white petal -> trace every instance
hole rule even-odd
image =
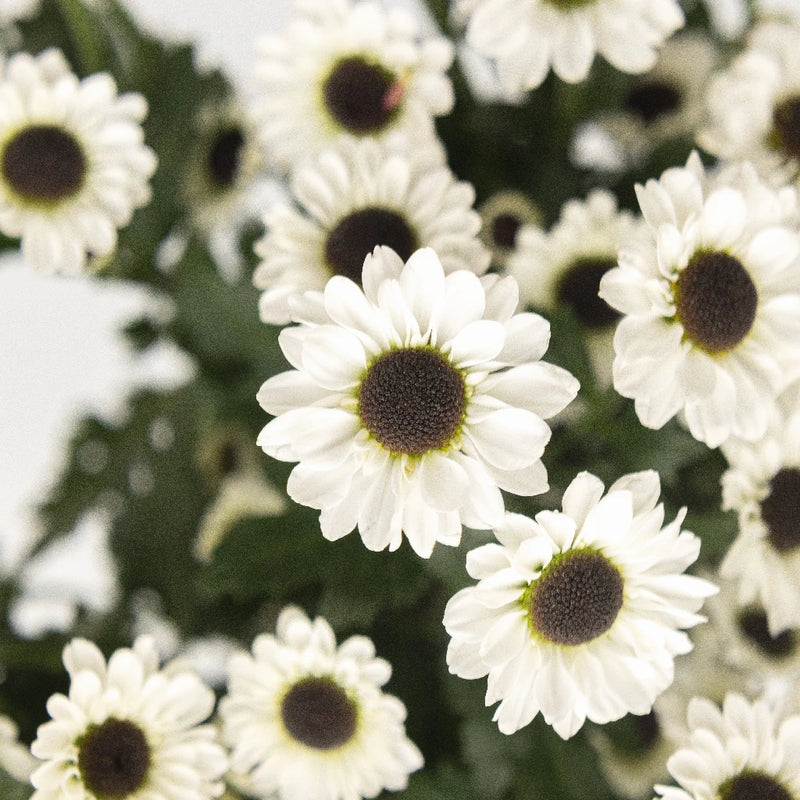
[[[474,445],[477,452],[491,464],[505,470],[522,469],[540,458],[550,437],[551,432],[547,424],[536,415],[522,409],[508,408],[496,411],[465,428],[464,434]]]
[[[333,326],[321,326],[309,330],[302,347],[302,366],[311,378],[325,388],[337,390],[344,390],[356,386],[366,368],[366,358],[363,346],[352,333]]]

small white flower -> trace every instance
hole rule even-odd
[[[739,694],[731,693],[726,696],[722,708],[704,698],[694,698],[689,704],[687,719],[690,732],[688,746],[680,748],[667,762],[668,769],[680,787],[659,785],[654,788],[666,800],[794,800],[800,796],[800,715],[790,716],[779,722],[778,714],[763,700],[749,701]]]
[[[446,275],[434,250],[418,249],[405,265],[392,249],[382,247],[366,259],[363,270],[363,291],[347,277],[333,276],[322,293],[307,293],[296,312],[303,325],[283,330],[278,341],[295,370],[269,378],[257,396],[263,408],[277,417],[262,430],[257,442],[271,457],[298,462],[288,481],[288,493],[296,502],[323,510],[320,519],[323,535],[334,541],[357,527],[368,549],[398,548],[404,532],[415,552],[428,558],[436,542],[458,545],[463,525],[487,529],[502,518],[504,506],[500,488],[527,496],[547,491],[547,479],[541,456],[552,432],[544,420],[561,411],[576,395],[579,383],[564,369],[541,361],[549,340],[549,323],[534,313],[515,314],[518,288],[513,278],[483,277],[461,270]]]
[[[614,386],[623,396],[634,398],[637,415],[646,427],[659,428],[680,411],[694,437],[715,448],[732,435],[751,440],[764,435],[773,401],[800,368],[800,234],[797,227],[797,193],[790,186],[777,191],[763,182],[749,163],[733,165],[709,178],[695,152],[684,167],[672,168],[635,190],[648,228],[644,235],[619,243],[619,266],[605,274],[601,282],[600,296],[624,315],[615,332]]]
[[[480,53],[496,60],[500,80],[509,92],[536,88],[543,82],[550,68],[564,81],[572,83],[583,81],[587,76],[597,52],[619,70],[634,73],[645,72],[655,64],[660,47],[667,38],[684,24],[684,15],[677,0],[459,0],[456,7],[456,16],[468,20],[467,41]]]
[[[345,137],[294,172],[291,179],[292,194],[300,208],[278,202],[263,215],[267,233],[254,246],[262,260],[253,274],[254,285],[263,290],[259,304],[261,320],[278,325],[290,322],[289,297],[306,290],[323,290],[329,277],[339,273],[359,283],[364,260],[379,244],[392,247],[404,261],[419,247],[432,247],[447,273],[463,268],[482,275],[489,266],[490,254],[477,238],[481,219],[472,206],[475,195],[471,184],[457,180],[444,162],[444,152],[436,140],[409,147],[393,141]]]
[[[510,734],[531,722],[538,713],[565,739],[575,734],[587,719],[603,724],[629,713],[648,714],[657,696],[673,682],[674,656],[690,651],[692,643],[682,630],[705,620],[695,612],[717,588],[705,580],[683,574],[699,553],[700,539],[680,528],[686,509],[664,528],[658,473],[650,471],[623,476],[605,492],[601,480],[586,472],[580,473],[564,492],[563,511],[542,511],[533,519],[512,513],[494,530],[499,542],[473,549],[467,556],[467,572],[479,582],[458,592],[447,604],[443,622],[452,639],[446,655],[450,671],[468,680],[488,675],[486,705],[501,701],[493,716],[501,732]]]
[[[64,649],[63,660],[71,679],[69,695],[55,694],[48,701],[47,708],[52,720],[41,725],[31,749],[35,756],[46,761],[31,776],[35,800],[124,800],[209,800],[223,794],[222,778],[229,764],[225,752],[216,739],[216,728],[204,723],[214,708],[215,696],[194,672],[175,663],[159,671],[157,654],[150,637],[138,637],[132,648],[117,649],[107,663],[98,648],[86,639],[73,639]]]
[[[261,90],[254,111],[269,162],[286,171],[303,159],[318,152],[341,134],[381,136],[398,130],[418,142],[434,136],[432,118],[450,112],[455,98],[446,72],[453,60],[453,45],[444,37],[419,38],[416,19],[406,10],[397,7],[385,9],[376,2],[341,0],[297,0],[294,14],[284,35],[267,37],[260,41],[255,74]]]
[[[375,797],[384,789],[395,791],[406,788],[409,775],[424,764],[421,753],[405,734],[406,709],[400,700],[380,690],[392,675],[390,663],[376,657],[373,642],[365,636],[352,636],[338,646],[331,626],[319,616],[311,622],[301,610],[288,606],[278,617],[275,636],[264,634],[255,638],[251,654],[238,653],[229,660],[229,690],[220,704],[223,737],[232,749],[232,770],[242,775],[249,792],[261,797],[282,800],[356,800]]]
[[[101,72],[78,81],[58,51],[48,50],[35,58],[24,52],[11,57],[4,67],[0,81],[0,228],[7,236],[21,238],[22,252],[29,264],[44,272],[77,272],[85,267],[89,255],[100,259],[114,252],[118,229],[128,224],[135,209],[150,201],[150,188],[148,182],[156,167],[156,156],[143,142],[142,122],[148,109],[145,99],[138,93],[119,94],[111,76]]]
[[[31,773],[38,764],[37,760],[32,756],[28,747],[20,742],[18,738],[18,727],[12,719],[5,715],[0,715],[0,768],[17,781],[27,784],[30,780]]]
[[[524,194],[515,190],[502,190],[492,195],[478,207],[482,222],[480,238],[491,251],[494,264],[499,267],[506,267],[509,256],[513,253],[517,235],[524,225],[541,225],[542,217],[540,209]]]

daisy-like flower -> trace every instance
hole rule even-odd
[[[477,237],[482,221],[472,206],[475,196],[472,185],[456,179],[444,162],[444,152],[436,140],[410,148],[394,141],[346,137],[294,172],[290,184],[298,207],[278,202],[263,215],[267,233],[254,247],[261,260],[253,275],[254,284],[263,290],[259,303],[261,320],[278,325],[290,322],[289,297],[305,290],[322,290],[330,277],[336,273],[359,283],[364,260],[378,245],[391,246],[404,261],[419,247],[433,247],[447,273],[464,268],[481,275],[489,266],[490,254]]]
[[[416,20],[406,9],[386,8],[370,0],[296,0],[295,13],[284,35],[261,39],[255,75],[261,89],[255,113],[269,162],[285,170],[320,150],[341,134],[381,136],[397,130],[419,142],[434,135],[433,117],[449,113],[454,103],[453,89],[446,72],[453,60],[453,45],[443,37],[420,38]]]
[[[722,476],[723,508],[735,510],[738,514],[739,534],[721,564],[721,575],[737,582],[740,605],[756,604],[762,606],[767,616],[769,633],[774,637],[786,628],[800,628],[800,383],[795,383],[779,397],[767,434],[756,442],[729,441],[722,448],[730,467]]]
[[[709,178],[697,154],[693,152],[685,167],[668,168],[661,177],[635,189],[648,227],[642,235],[619,243],[619,265],[601,279],[600,296],[624,315],[615,333],[614,387],[623,395],[634,399],[639,420],[647,427],[659,428],[680,411],[693,437],[715,448],[732,435],[753,441],[764,434],[774,400],[800,368],[800,238],[797,228],[797,194],[791,187],[775,190],[762,181],[750,163],[736,164]]]
[[[52,719],[40,726],[31,750],[37,758],[46,760],[31,775],[35,800],[63,800],[64,796],[79,800],[208,800],[223,793],[222,777],[228,766],[227,754],[217,741],[215,726],[203,723],[214,709],[215,697],[194,672],[176,662],[160,670],[152,638],[139,636],[132,647],[116,650],[107,663],[96,645],[84,639],[73,639],[64,649],[63,660],[71,679],[69,695],[55,694],[48,699],[47,708]]]
[[[684,15],[677,0],[458,0],[455,16],[467,21],[467,42],[480,53],[496,60],[499,77],[506,89],[511,92],[536,88],[543,82],[550,68],[565,82],[576,83],[585,80],[597,52],[622,72],[642,73],[654,66],[662,43],[684,24]]]
[[[565,739],[577,733],[587,718],[602,725],[630,713],[641,715],[649,713],[657,696],[673,682],[674,656],[691,651],[691,642],[683,630],[705,620],[697,614],[705,598],[717,590],[710,582],[682,573],[698,556],[701,540],[680,528],[686,509],[662,529],[664,510],[657,502],[661,485],[657,473],[650,471],[627,475],[615,482],[605,494],[601,480],[584,471],[565,490],[561,511],[541,511],[533,519],[510,512],[494,531],[499,542],[476,548],[467,555],[467,572],[479,582],[456,593],[445,606],[444,625],[451,637],[446,659],[451,672],[468,680],[488,675],[486,705],[501,701],[493,716],[501,732],[510,734],[531,722],[539,713]]]
[[[241,774],[249,791],[260,797],[282,800],[355,800],[374,797],[385,789],[397,791],[406,788],[409,774],[423,766],[423,756],[405,734],[406,709],[400,700],[381,691],[391,675],[390,663],[376,657],[373,643],[365,636],[353,636],[337,646],[335,635],[327,621],[318,617],[311,622],[301,610],[288,606],[278,617],[275,636],[262,634],[253,641],[252,654],[238,653],[229,660],[229,689],[220,704],[223,737],[232,750],[231,760],[233,772]]]
[[[534,313],[515,314],[518,288],[513,278],[484,277],[462,270],[446,275],[433,250],[417,250],[405,265],[392,249],[382,247],[366,259],[363,270],[363,292],[345,276],[331,277],[323,294],[307,294],[303,326],[283,329],[279,341],[286,357],[296,369],[270,378],[257,394],[263,409],[278,416],[262,430],[257,442],[273,458],[299,462],[290,475],[287,492],[295,501],[321,510],[320,522],[324,537],[337,540],[358,526],[363,542],[370,550],[397,549],[404,533],[418,555],[429,557],[436,542],[458,545],[463,525],[485,529],[500,521],[505,507],[499,488],[527,496],[547,491],[546,472],[540,459],[551,432],[544,420],[561,411],[576,395],[579,383],[565,369],[540,361],[549,341],[549,323]]]
[[[628,211],[618,209],[615,195],[603,189],[594,189],[585,200],[572,199],[563,206],[559,220],[549,231],[533,226],[524,226],[519,232],[514,252],[508,262],[508,271],[518,280],[522,302],[550,310],[560,306],[570,308],[587,336],[587,342],[597,378],[606,385],[610,385],[613,356],[612,337],[620,314],[597,295],[600,281],[607,271],[617,265],[617,243],[634,234],[645,224]]]
[[[502,190],[490,196],[478,209],[482,222],[480,233],[480,238],[491,251],[493,262],[499,267],[505,267],[510,256],[514,251],[517,234],[524,225],[541,225],[542,218],[541,211],[525,194],[515,190]]]
[[[721,709],[705,698],[694,698],[689,704],[687,719],[690,733],[687,747],[682,747],[669,758],[667,766],[675,781],[682,787],[658,785],[654,789],[666,800],[796,800],[800,795],[800,715],[789,716],[780,721],[776,712],[763,700],[749,701],[739,694],[731,693],[726,696]]]
[[[47,272],[77,272],[85,267],[88,255],[99,259],[110,254],[116,246],[117,229],[128,224],[134,210],[150,201],[149,179],[156,168],[156,156],[143,142],[142,122],[147,112],[146,100],[138,93],[119,94],[111,76],[101,72],[78,81],[58,51],[48,50],[35,58],[24,52],[9,58],[0,78],[0,230],[9,237],[20,238],[24,259],[36,269]]]

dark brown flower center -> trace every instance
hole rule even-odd
[[[775,474],[769,484],[770,492],[761,502],[761,516],[768,530],[768,539],[773,548],[781,553],[789,553],[800,547],[800,468],[784,468]]]
[[[86,160],[81,146],[71,134],[59,127],[51,125],[30,126],[16,134],[4,148],[2,156],[2,170],[4,178],[14,192],[28,202],[55,203],[74,195],[81,187],[86,175]]]
[[[575,646],[592,641],[610,629],[617,617],[623,603],[623,581],[619,570],[600,553],[592,551],[574,551],[555,558],[545,569],[533,588],[530,598],[530,618],[535,630],[546,639],[558,645]]]
[[[497,246],[506,249],[510,249],[514,246],[517,233],[521,225],[521,221],[519,217],[511,213],[502,213],[495,216],[491,222],[491,238],[493,243]]]
[[[325,677],[311,677],[300,681],[291,687],[284,697],[281,704],[281,718],[288,733],[297,741],[309,747],[322,750],[328,750],[339,747],[349,741],[355,732],[357,723],[357,707],[344,690],[332,679]]]
[[[720,787],[719,794],[720,800],[795,800],[791,793],[771,775],[757,772],[744,772],[728,780]]]
[[[652,80],[638,83],[628,92],[623,101],[623,106],[627,111],[640,119],[646,124],[650,123],[662,115],[675,110],[680,106],[681,98],[680,92],[674,87],[664,82]]]
[[[687,337],[698,347],[712,353],[724,352],[738,345],[749,332],[754,321],[758,302],[758,293],[750,276],[739,260],[724,252],[700,252],[693,257],[687,267],[680,273],[676,286],[677,316],[684,328]]]
[[[754,608],[749,608],[742,611],[738,618],[738,624],[742,634],[765,655],[777,659],[786,658],[794,652],[797,644],[796,633],[791,630],[786,630],[773,637],[769,631],[766,613],[762,609]]]
[[[605,302],[598,294],[601,279],[606,272],[617,264],[613,258],[580,258],[571,264],[559,281],[556,292],[558,301],[570,307],[584,327],[595,330],[607,327],[615,323],[619,318],[619,313]]]
[[[379,64],[372,63],[359,56],[349,56],[338,61],[324,83],[322,89],[325,106],[333,118],[343,127],[355,134],[375,133],[385,128],[395,115],[398,109],[396,76]]]
[[[359,412],[363,425],[383,447],[396,454],[419,455],[445,446],[459,430],[464,414],[466,402],[466,390],[463,376],[438,352],[424,348],[410,348],[391,351],[379,357],[369,368],[361,384],[359,392]]]
[[[212,180],[221,189],[229,188],[235,183],[239,168],[241,151],[245,141],[243,131],[238,127],[231,127],[218,132],[211,142],[207,159],[208,170]]]
[[[800,96],[795,96],[787,99],[777,105],[773,113],[773,136],[778,147],[788,155],[795,158],[800,158]]]
[[[416,237],[406,220],[398,213],[388,209],[376,207],[368,207],[351,213],[342,219],[329,234],[325,246],[325,258],[332,271],[351,279],[360,285],[364,260],[378,245],[390,246],[403,261],[407,260],[417,247]]]
[[[90,728],[78,744],[78,765],[82,780],[88,790],[98,798],[121,798],[136,792],[145,781],[151,760],[150,748],[142,730],[131,721],[111,718],[101,724]]]

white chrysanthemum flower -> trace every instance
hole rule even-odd
[[[503,517],[504,506],[500,488],[525,496],[547,491],[547,475],[540,459],[551,432],[544,420],[561,411],[576,395],[579,383],[566,370],[540,360],[549,342],[549,324],[533,313],[516,314],[517,286],[513,278],[483,277],[461,270],[446,275],[432,249],[417,250],[405,265],[392,249],[382,247],[365,260],[362,291],[343,275],[331,278],[323,293],[306,294],[303,326],[282,330],[279,344],[296,369],[270,378],[257,396],[264,410],[277,416],[259,435],[258,442],[273,458],[299,462],[290,475],[287,492],[297,502],[319,509],[323,536],[334,541],[357,527],[366,546],[372,550],[397,549],[404,532],[415,552],[428,558],[436,542],[458,545],[463,524],[473,528],[490,528]]]
[[[157,653],[150,637],[138,637],[132,648],[117,649],[106,663],[98,647],[84,639],[73,639],[64,649],[63,660],[71,679],[69,695],[55,694],[48,699],[47,708],[52,720],[41,725],[31,749],[35,756],[46,761],[35,770],[30,780],[36,789],[32,800],[108,800],[204,800],[221,795],[224,787],[222,779],[229,763],[225,751],[217,741],[215,726],[203,723],[214,709],[215,697],[194,672],[176,663],[159,670]]]
[[[657,785],[655,790],[666,800],[796,800],[800,795],[800,714],[780,720],[775,711],[763,700],[749,701],[739,694],[731,693],[726,696],[722,708],[704,698],[694,698],[689,705],[687,719],[690,731],[688,746],[680,748],[668,761],[668,769],[680,787]]]
[[[658,502],[660,483],[657,473],[650,471],[627,475],[615,482],[605,494],[601,480],[584,471],[565,490],[561,511],[541,511],[534,519],[510,513],[494,531],[499,541],[473,550],[467,556],[467,572],[479,582],[458,592],[447,604],[443,622],[451,638],[446,660],[452,673],[469,680],[488,675],[486,705],[500,701],[493,718],[507,735],[530,723],[539,712],[563,739],[575,735],[587,718],[602,725],[628,713],[649,714],[655,699],[673,682],[674,656],[690,651],[691,642],[683,630],[705,620],[697,614],[705,598],[717,590],[710,582],[682,573],[698,556],[701,540],[680,528],[686,509],[663,529],[664,508]]]
[[[399,699],[380,690],[392,675],[390,663],[376,657],[373,642],[365,636],[353,636],[337,646],[335,635],[328,622],[318,616],[311,622],[301,610],[291,606],[282,611],[277,621],[275,636],[264,634],[254,640],[251,654],[235,654],[229,661],[229,693],[219,703],[223,737],[232,749],[232,770],[242,775],[249,791],[263,798],[276,797],[280,800],[356,800],[375,797],[384,789],[396,791],[406,788],[409,774],[423,766],[423,756],[405,734],[406,709]]]
[[[597,378],[604,385],[611,385],[611,367],[614,355],[612,341],[619,313],[598,296],[600,280],[606,272],[617,265],[617,242],[633,235],[644,226],[644,222],[627,211],[618,209],[615,195],[603,189],[595,189],[583,200],[573,199],[563,205],[559,219],[548,232],[534,226],[523,226],[518,235],[515,250],[508,262],[508,270],[519,282],[521,299],[524,303],[550,310],[560,306],[569,307],[587,336],[587,344]]]
[[[359,283],[364,260],[378,245],[391,246],[404,261],[421,246],[434,248],[446,273],[464,268],[481,275],[488,268],[490,255],[477,236],[482,222],[472,206],[475,196],[472,185],[457,180],[445,163],[441,146],[434,141],[404,148],[394,141],[346,137],[294,171],[291,181],[292,193],[300,208],[279,202],[263,215],[267,233],[254,247],[261,260],[253,275],[254,284],[263,291],[259,303],[261,320],[277,325],[290,322],[289,297],[305,290],[322,290],[330,277],[337,273]]]
[[[659,428],[680,411],[694,437],[715,448],[732,435],[751,440],[764,435],[773,401],[800,368],[800,235],[797,228],[797,193],[790,186],[776,191],[762,181],[750,163],[732,165],[713,177],[707,177],[697,154],[693,152],[684,168],[668,168],[660,178],[635,187],[648,228],[646,235],[619,243],[619,266],[609,271],[601,280],[600,296],[625,315],[615,333],[614,387],[624,396],[634,398],[639,419],[646,427]]]
[[[508,92],[537,88],[544,80],[550,68],[564,81],[572,83],[584,81],[598,52],[617,69],[631,73],[645,72],[655,64],[659,49],[666,39],[684,24],[684,15],[677,0],[458,0],[455,13],[458,18],[467,20],[467,42],[480,53],[496,60],[499,78]]]
[[[76,272],[85,267],[88,255],[98,258],[109,255],[116,247],[117,229],[128,224],[134,210],[150,201],[150,188],[148,182],[156,167],[156,156],[143,142],[142,122],[147,112],[146,100],[138,93],[119,94],[111,75],[99,72],[80,81],[68,69],[60,53],[50,50],[34,58],[25,52],[10,57],[0,79],[0,228],[7,236],[20,238],[24,257],[33,267],[46,272]]]
[[[18,727],[12,719],[5,715],[0,715],[0,770],[3,770],[16,780],[22,783],[29,783],[31,773],[39,763],[31,754],[29,748],[21,743],[18,738]]]
[[[722,576],[737,581],[739,604],[761,604],[767,614],[769,632],[775,637],[785,628],[800,628],[800,383],[795,383],[779,397],[768,431],[759,441],[751,443],[732,440],[724,445],[723,452],[731,466],[722,477],[723,508],[735,510],[738,514],[739,534],[721,564]]]
[[[405,8],[383,8],[378,2],[342,0],[297,0],[294,14],[284,35],[264,38],[259,44],[259,57],[254,72],[260,88],[255,114],[269,162],[286,170],[325,147],[341,134],[380,136],[399,131],[418,142],[434,136],[433,117],[449,113],[455,101],[452,86],[446,72],[453,60],[453,45],[443,37],[420,38],[417,21]]]
[[[540,225],[542,221],[542,212],[524,193],[514,190],[502,190],[492,195],[477,208],[482,220],[480,238],[491,251],[494,264],[499,267],[505,267],[508,259],[513,252],[517,234],[524,225]]]

